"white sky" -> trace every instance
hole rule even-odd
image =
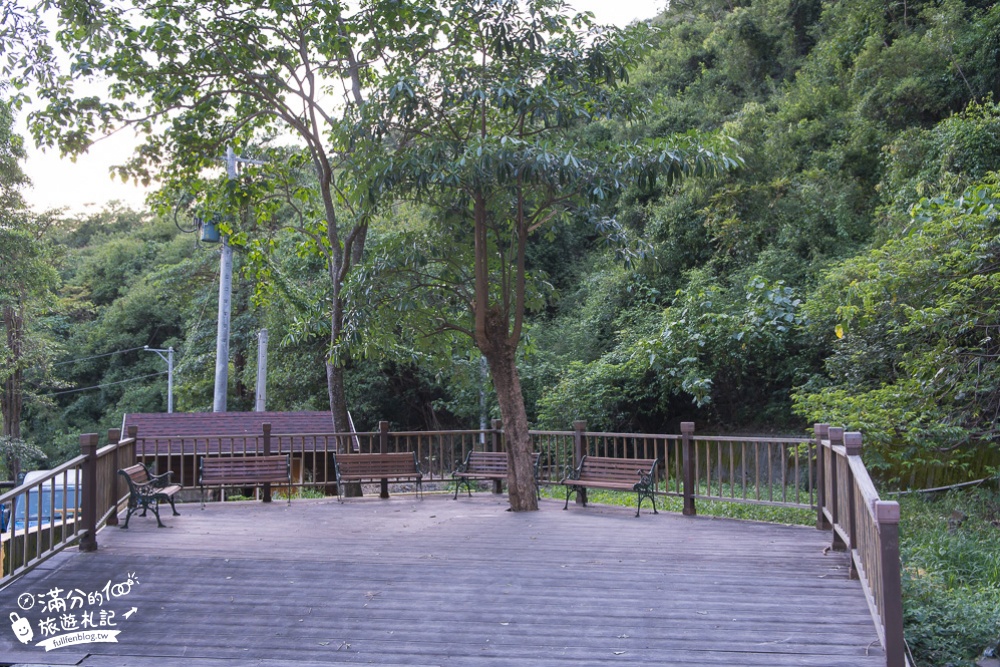
[[[123,183],[117,178],[113,179],[109,170],[111,166],[123,163],[131,153],[133,142],[131,131],[127,130],[95,143],[87,154],[79,156],[75,162],[59,158],[58,151],[50,150],[45,152],[35,149],[23,125],[23,118],[19,118],[17,129],[28,143],[28,158],[23,167],[32,182],[32,187],[23,193],[28,204],[37,211],[63,207],[71,214],[97,212],[110,202],[117,200],[136,209],[143,208],[145,190],[131,183]],[[568,0],[576,10],[594,12],[597,22],[624,26],[637,19],[651,18],[666,6],[666,0]]]

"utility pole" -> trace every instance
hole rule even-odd
[[[255,412],[266,412],[266,392],[267,358],[268,334],[267,329],[261,329],[258,335],[258,352],[256,393],[255,402]]]
[[[229,345],[232,291],[232,266],[233,254],[228,238],[223,237],[222,244],[220,266],[220,281],[218,310],[216,363],[213,412],[227,412],[228,377]],[[232,146],[227,146],[226,161],[227,177],[231,180],[237,179],[236,157]]]
[[[172,346],[166,349],[157,349],[151,348],[147,345],[142,348],[146,351],[155,353],[167,362],[168,366],[168,381],[167,412],[173,414],[173,378],[174,356],[174,350]],[[168,356],[163,356],[165,351]]]

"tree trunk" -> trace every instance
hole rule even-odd
[[[538,509],[537,489],[532,458],[532,445],[525,406],[516,364],[516,344],[511,344],[508,334],[506,318],[492,309],[487,316],[485,338],[476,340],[480,350],[486,359],[491,371],[503,422],[504,433],[508,455],[508,496],[511,511],[534,511]]]
[[[11,358],[12,368],[9,376],[4,380],[0,397],[0,417],[2,417],[2,435],[14,439],[21,439],[22,385],[23,379],[22,354],[24,315],[22,306],[5,305],[3,309],[3,323],[6,334],[6,344]],[[20,460],[12,453],[4,462],[12,480],[17,481],[20,471]]]

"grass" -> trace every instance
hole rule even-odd
[[[904,628],[907,641],[918,667],[973,667],[977,656],[1000,641],[1000,496],[994,490],[980,489],[956,491],[934,498],[907,496],[901,498],[900,546],[903,564]]]
[[[733,502],[699,500],[696,502],[697,514],[706,516],[795,525],[815,525],[816,521],[815,511],[807,509]],[[593,503],[631,507],[635,506],[636,498],[635,493],[603,490],[599,489],[587,489],[588,503]],[[659,495],[657,499],[657,509],[680,513],[683,509],[683,502],[680,497]],[[562,487],[551,487],[543,486],[541,492],[544,497],[565,500],[565,492]],[[644,502],[643,507],[648,508],[650,503]]]

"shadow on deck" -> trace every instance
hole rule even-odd
[[[108,527],[99,532],[96,554],[67,550],[0,590],[0,613],[17,613],[32,624],[34,640],[23,646],[7,625],[0,632],[0,664],[189,667],[244,665],[303,667],[334,664],[505,666],[538,665],[710,665],[883,666],[885,659],[859,582],[848,579],[848,555],[825,551],[830,534],[807,528],[651,513],[596,505],[562,510],[560,501],[542,500],[539,513],[509,513],[505,497],[482,492],[471,499],[429,495],[423,501],[401,494],[390,499],[304,500],[266,504],[251,502],[178,506],[183,516],[163,518],[169,527],[157,530],[154,519],[134,517],[129,530]],[[44,651],[40,623],[52,618],[60,636],[78,631],[85,611],[99,627],[102,611],[108,625],[87,630],[117,630],[116,643],[87,642]],[[67,609],[45,609],[55,588]],[[100,604],[86,596],[104,590],[113,594]],[[113,588],[132,574],[137,583],[130,587]]]

